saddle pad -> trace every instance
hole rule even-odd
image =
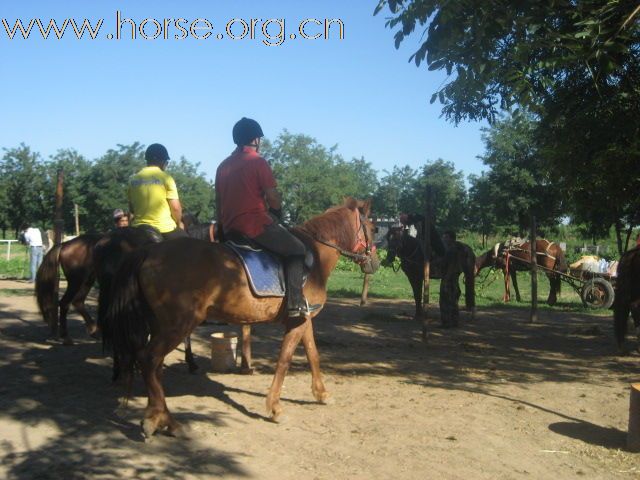
[[[247,246],[235,244],[234,242],[229,241],[224,244],[231,249],[240,259],[243,264],[246,273],[253,292],[258,297],[285,297],[284,276],[284,272],[282,262],[268,251],[255,249]]]

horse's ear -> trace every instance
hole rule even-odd
[[[367,199],[367,200],[359,202],[358,203],[358,207],[361,213],[364,217],[368,218],[370,213],[371,207],[371,199]]]
[[[357,200],[350,196],[345,196],[343,202],[344,206],[352,210],[354,210],[359,207],[359,204]]]

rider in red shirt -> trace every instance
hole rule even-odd
[[[262,247],[284,258],[286,276],[288,313],[291,318],[306,315],[311,312],[302,294],[304,257],[307,249],[302,242],[279,223],[282,214],[280,193],[275,189],[277,185],[269,164],[258,153],[263,132],[260,126],[255,120],[243,118],[233,127],[233,140],[237,147],[231,155],[221,163],[216,172],[215,186],[218,221],[221,225],[225,235],[236,233],[246,236]]]

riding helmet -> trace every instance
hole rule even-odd
[[[234,143],[239,146],[247,145],[254,139],[263,137],[264,134],[258,121],[244,117],[234,125],[232,133]]]
[[[167,149],[163,145],[156,143],[150,145],[147,149],[145,153],[145,159],[147,163],[157,164],[161,164],[169,160],[169,155]]]

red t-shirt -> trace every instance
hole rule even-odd
[[[216,174],[215,187],[220,203],[217,207],[221,209],[219,216],[223,225],[224,232],[235,231],[253,238],[263,233],[265,226],[274,222],[268,214],[264,196],[266,190],[278,186],[269,165],[254,149],[247,147],[235,149],[232,155],[223,161],[218,168]]]

